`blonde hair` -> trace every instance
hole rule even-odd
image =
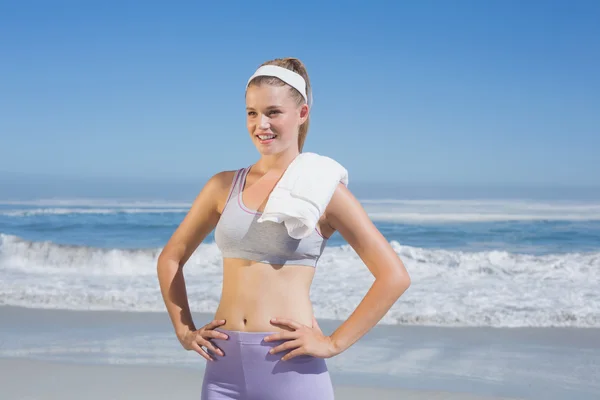
[[[273,65],[285,68],[295,72],[302,76],[306,83],[306,92],[307,94],[311,92],[310,82],[307,71],[303,63],[298,58],[278,58],[265,62],[259,66]],[[260,85],[264,83],[267,84],[280,86],[287,85],[285,82],[276,77],[264,76],[258,76],[251,81],[248,85]],[[305,122],[299,127],[298,146],[300,153],[302,151],[309,127],[310,112]],[[306,103],[305,99],[299,91],[288,85],[292,96],[296,101],[299,106]]]

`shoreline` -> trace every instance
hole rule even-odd
[[[203,374],[176,367],[170,367],[119,365],[94,365],[12,358],[0,358],[0,385],[4,399],[10,400],[25,399],[47,400],[62,399],[110,400],[143,398],[149,400],[160,399],[174,395],[185,398],[200,398]],[[360,385],[347,385],[337,384],[333,378],[335,396],[336,400],[356,400],[363,399],[394,400],[398,399],[415,400],[516,400],[516,398],[486,396],[457,392],[378,388]]]
[[[379,324],[345,352],[327,360],[333,383],[343,393],[356,393],[346,387],[365,388],[365,398],[385,398],[383,393],[387,390],[399,399],[407,395],[409,399],[494,398],[560,400],[571,397],[580,400],[594,400],[600,397],[600,383],[597,378],[600,367],[600,329],[567,327],[543,328],[443,327]],[[135,379],[147,371],[152,381],[163,379],[155,371],[160,370],[169,376],[168,385],[188,385],[180,380],[182,375],[194,382],[202,379],[204,360],[195,353],[183,350],[176,339],[167,312],[83,311],[77,310],[37,309],[0,305],[0,375],[10,376],[9,381],[25,383],[35,378],[33,389],[41,392],[22,399],[45,398],[44,376],[55,374],[54,381],[67,381],[71,370],[75,371],[73,377],[85,380],[97,375],[102,380],[117,379],[119,370]],[[319,319],[319,323],[325,334],[332,332],[342,321]],[[211,320],[211,314],[192,313],[198,327]],[[76,390],[67,388],[60,398],[68,398]],[[447,393],[462,393],[461,397],[444,397]],[[196,386],[191,386],[188,393],[198,395]],[[431,397],[422,397],[424,392],[431,393]],[[123,387],[123,391],[140,389]],[[372,388],[383,392],[371,392]],[[339,397],[353,399],[358,397]]]
[[[62,319],[62,322],[74,321],[73,318],[83,318],[85,323],[102,323],[106,320],[120,322],[131,321],[132,317],[136,322],[168,324],[169,328],[171,323],[166,310],[161,311],[99,309],[78,309],[56,308],[51,307],[45,308],[28,307],[20,305],[12,305],[0,304],[0,318],[6,316],[19,319],[19,314],[25,314],[20,322],[27,323],[41,318],[48,321],[58,317]],[[589,338],[600,337],[600,326],[515,326],[469,325],[445,325],[405,323],[397,324],[390,324],[381,322],[374,327],[375,330],[397,329],[398,328],[418,331],[436,329],[450,332],[464,330],[485,330],[491,332],[504,332],[508,334],[512,332],[518,335],[528,333],[533,334],[537,331],[554,331],[557,335],[575,332],[589,331]],[[324,318],[318,318],[319,325],[329,327],[333,329],[343,322],[343,320]],[[214,315],[204,312],[192,311],[193,318],[203,321],[202,324],[209,322]]]

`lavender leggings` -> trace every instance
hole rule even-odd
[[[266,342],[262,339],[271,332],[244,332],[215,329],[228,335],[230,339],[211,339],[213,343],[225,353],[223,357],[209,351],[214,361],[207,361],[203,382],[201,400],[297,400],[301,399],[322,400],[334,400],[334,394],[330,376],[324,359],[310,356],[298,356],[286,361],[281,361],[284,351],[272,355],[267,352],[284,341]]]

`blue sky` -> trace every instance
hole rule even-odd
[[[6,182],[33,179],[37,182],[80,181],[198,182],[220,170],[238,168],[254,162],[258,156],[245,130],[244,83],[260,63],[274,57],[295,56],[305,61],[313,84],[315,101],[306,149],[333,157],[349,168],[351,182],[386,182],[416,185],[562,185],[600,186],[600,23],[600,3],[591,1],[494,1],[328,2],[249,2],[57,1],[0,1],[0,177]]]

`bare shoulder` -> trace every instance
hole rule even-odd
[[[208,179],[200,190],[190,208],[190,212],[200,206],[204,209],[213,209],[220,213],[222,209],[222,205],[226,201],[226,197],[232,184],[233,179],[235,174],[235,170],[227,170],[225,171],[217,172]]]
[[[221,213],[225,205],[230,190],[233,184],[233,180],[236,172],[235,170],[227,170],[219,172],[212,176],[206,184],[207,190],[210,191],[216,201],[216,207],[219,214]]]
[[[377,228],[360,202],[345,185],[339,183],[325,211],[325,218],[327,223],[333,230],[338,231],[359,256],[370,270],[375,277],[386,276],[386,279],[394,277],[408,282],[408,275],[403,263],[388,241]]]
[[[211,176],[202,188],[194,200],[188,212],[167,243],[164,248],[161,256],[175,259],[185,262],[197,247],[216,226],[218,222],[225,202],[234,177],[235,171],[222,171]]]
[[[215,188],[219,187],[222,189],[229,186],[231,184],[236,171],[234,170],[227,170],[221,171],[216,173],[209,178],[205,185],[210,185],[215,186]]]

